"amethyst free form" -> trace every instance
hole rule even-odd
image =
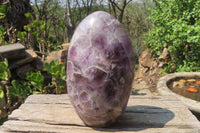
[[[75,32],[72,38],[68,54],[67,71],[67,83],[68,91],[71,102],[79,116],[85,124],[89,126],[100,127],[105,127],[117,121],[117,120],[122,114],[127,104],[130,94],[132,86],[132,82],[134,77],[134,57],[132,49],[131,43],[123,27],[118,20],[117,21],[114,17],[107,13],[102,11],[98,11],[93,13],[88,16],[80,23]]]

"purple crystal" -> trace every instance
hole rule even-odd
[[[72,38],[71,43],[69,50],[67,68],[67,80],[68,92],[72,103],[76,110],[76,111],[85,124],[89,126],[102,127],[108,126],[116,121],[120,117],[124,110],[127,104],[128,99],[130,95],[133,80],[134,76],[134,58],[131,44],[129,39],[122,26],[119,21],[109,14],[105,12],[101,11],[97,11],[88,16],[80,23],[75,32]]]

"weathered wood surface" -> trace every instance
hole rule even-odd
[[[10,59],[15,59],[24,58],[26,55],[25,51],[25,47],[21,44],[19,43],[15,43],[17,44],[13,44],[2,46],[0,46],[0,55],[9,60]]]
[[[175,98],[167,96],[158,96],[154,97],[144,96],[131,96],[127,107],[124,113],[121,118],[117,123],[112,126],[108,128],[96,128],[86,127],[78,117],[69,100],[68,95],[32,95],[27,98],[26,102],[22,105],[9,116],[9,120],[3,124],[0,128],[0,132],[53,132],[57,133],[61,132],[66,133],[98,133],[103,132],[105,133],[110,132],[125,133],[129,132],[154,133],[160,132],[165,133],[177,132],[182,133],[200,133],[200,122],[192,114],[180,101]]]

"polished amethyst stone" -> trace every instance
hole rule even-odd
[[[132,86],[132,82],[134,77],[134,58],[131,43],[123,27],[118,20],[117,21],[114,17],[107,13],[102,11],[97,11],[88,16],[80,23],[75,32],[72,38],[70,47],[69,49],[67,67],[67,83],[68,91],[70,99],[78,114],[84,123],[89,126],[102,127],[108,126],[116,121],[120,117],[124,110],[127,104],[128,98],[129,98]]]

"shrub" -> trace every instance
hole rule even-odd
[[[154,0],[155,4],[155,8],[151,10],[151,15],[150,19],[154,23],[154,27],[147,36],[148,38],[146,42],[147,46],[151,48],[151,52],[154,52],[156,56],[160,56],[163,49],[163,45],[167,43],[169,54],[170,52],[171,59],[168,65],[164,70],[168,72],[183,71],[200,71],[200,14],[200,0],[180,0],[182,1],[174,0],[164,0],[156,1]]]
[[[56,86],[56,92],[57,94],[61,93],[61,89],[65,88],[66,74],[64,65],[62,64],[63,63],[59,64],[58,60],[54,60],[49,63],[45,63],[45,69],[52,77],[52,84]]]
[[[44,78],[41,73],[40,71],[36,72],[29,72],[25,75],[27,75],[26,80],[28,81],[27,84],[28,86],[32,86],[33,88],[33,94],[47,93],[46,92],[46,88],[48,87],[44,87]]]

